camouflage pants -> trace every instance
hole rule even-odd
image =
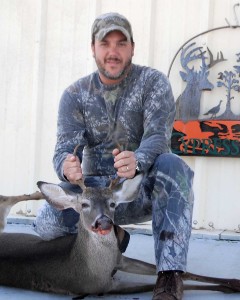
[[[117,225],[139,223],[146,221],[152,220],[152,224],[155,247],[155,252],[157,271],[170,270],[179,270],[186,271],[187,255],[191,229],[193,202],[193,194],[192,187],[193,173],[191,169],[186,165],[184,161],[174,154],[162,154],[156,159],[154,164],[147,174],[145,174],[139,192],[138,197],[134,202],[121,204],[116,208],[115,219]],[[46,240],[71,233],[77,233],[76,224],[80,216],[73,210],[69,208],[61,213],[46,203],[37,217],[34,226],[36,232]],[[109,177],[93,177],[87,179],[91,185],[108,185]],[[61,186],[80,193],[79,188],[68,183],[61,183]]]

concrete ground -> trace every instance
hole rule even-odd
[[[204,275],[231,278],[240,278],[240,239],[239,234],[224,232],[226,233],[213,231],[209,232],[193,231],[190,244],[188,259],[188,271]],[[151,230],[149,226],[144,227],[139,228],[133,227],[129,228],[131,235],[131,240],[125,255],[131,257],[140,259],[154,263],[153,239],[151,235]],[[0,300],[31,300],[35,299],[40,300],[71,300],[72,296],[66,296],[35,292],[0,286]],[[224,294],[220,292],[204,291],[185,291],[183,300],[201,300],[199,299],[211,300],[215,299],[222,300],[227,300],[240,299],[240,293],[234,294]],[[144,293],[124,295],[105,295],[101,297],[94,296],[89,296],[85,298],[86,300],[107,299],[144,300],[149,300],[152,296],[152,292]],[[6,231],[15,232],[30,232],[30,226],[21,224],[11,224],[7,226]],[[128,280],[135,280],[140,276],[132,275],[127,276]],[[154,282],[156,278],[152,278]],[[126,279],[126,275],[123,276]],[[145,278],[143,280],[149,280]]]

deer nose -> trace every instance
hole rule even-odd
[[[101,215],[95,222],[95,223],[93,227],[93,231],[96,232],[100,233],[101,234],[105,234],[103,235],[110,233],[111,230],[113,225],[113,221],[108,217],[104,215]]]

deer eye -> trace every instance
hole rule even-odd
[[[82,208],[84,209],[85,208],[89,208],[91,206],[87,203],[82,203]]]
[[[117,207],[116,206],[115,202],[111,202],[113,203],[110,203],[110,207],[113,208]]]

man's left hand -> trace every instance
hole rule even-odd
[[[132,178],[135,176],[136,170],[136,160],[135,153],[131,151],[124,151],[120,152],[120,150],[116,148],[117,149],[114,149],[112,153],[114,156],[114,166],[117,170],[117,175],[120,177],[128,178]]]

